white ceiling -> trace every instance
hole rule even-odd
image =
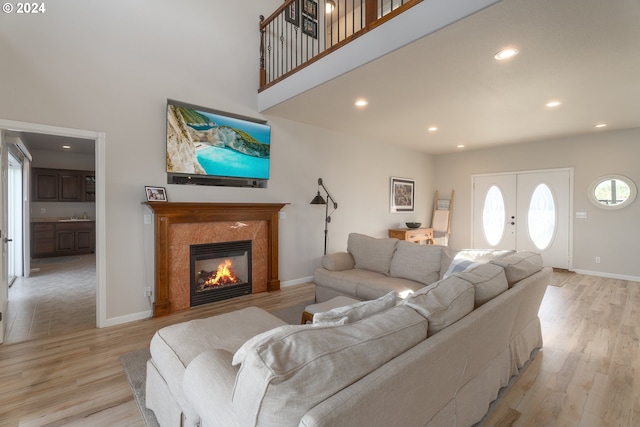
[[[89,154],[93,155],[95,152],[95,140],[84,139],[53,135],[27,132],[8,132],[8,135],[20,136],[23,141],[30,151],[36,150],[43,151],[57,151],[81,154]],[[62,146],[69,146],[70,148],[66,149]]]
[[[465,144],[465,150],[602,131],[594,128],[597,123],[607,123],[606,130],[640,127],[640,0],[504,0],[499,3],[350,72],[264,111],[267,116],[277,116],[360,137],[435,154],[457,151],[456,145]],[[509,60],[498,63],[492,56],[503,47],[517,47],[521,54]],[[366,97],[370,103],[365,109],[356,109],[353,104],[358,97]],[[544,105],[552,99],[563,103],[552,110]],[[426,131],[432,125],[440,129],[433,133]]]

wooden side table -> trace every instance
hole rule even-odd
[[[407,228],[398,228],[396,229],[389,229],[389,237],[412,242],[417,243],[421,241],[425,241],[430,245],[433,241],[433,228],[417,228],[413,229]]]

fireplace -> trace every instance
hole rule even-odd
[[[222,300],[252,293],[252,240],[222,242],[190,245],[190,307]]]
[[[197,244],[246,240],[252,240],[252,263],[251,292],[256,293],[281,289],[278,274],[278,213],[287,203],[204,203],[182,202],[146,202],[145,205],[153,211],[155,252],[154,256],[155,282],[153,316],[157,317],[169,314],[176,310],[182,310],[190,308],[190,245]]]

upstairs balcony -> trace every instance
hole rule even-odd
[[[260,17],[260,82],[258,98],[258,110],[264,111],[271,107],[421,38],[501,0],[286,0],[269,18]]]

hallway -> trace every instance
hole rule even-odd
[[[96,328],[96,263],[95,254],[88,255],[33,259],[31,265],[31,277],[18,277],[9,289],[8,322],[4,343],[14,343],[61,335],[72,332]]]

